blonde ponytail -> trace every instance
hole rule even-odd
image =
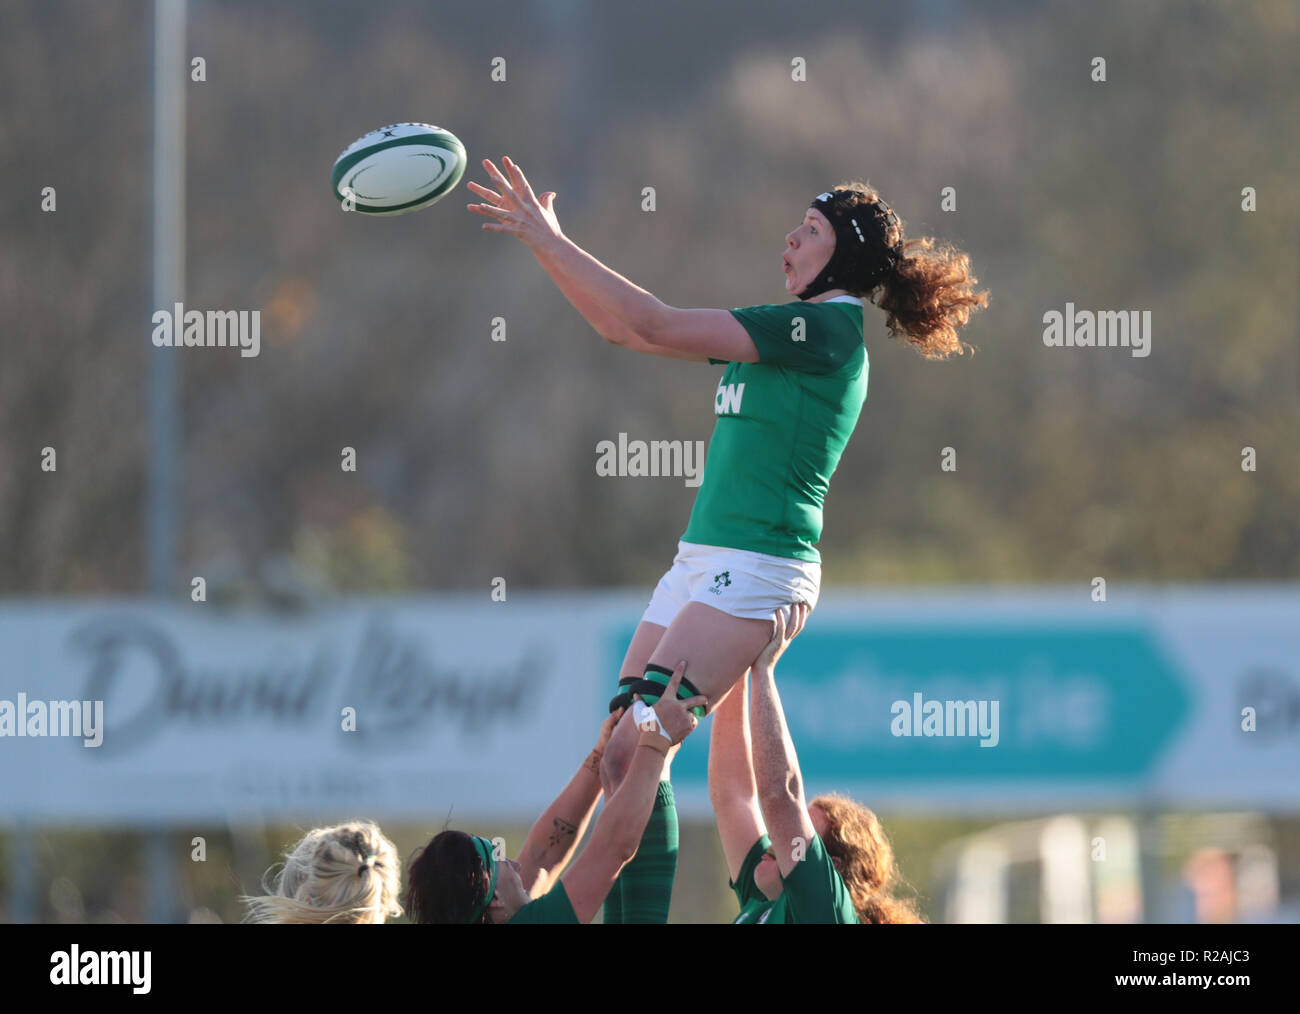
[[[286,857],[279,869],[272,867],[263,878],[264,895],[241,897],[248,910],[245,923],[347,924],[382,924],[387,917],[403,914],[397,899],[400,888],[400,861],[393,845],[372,822],[354,822],[309,831]]]

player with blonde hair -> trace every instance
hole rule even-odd
[[[400,889],[400,860],[393,844],[373,822],[361,821],[310,830],[287,855],[282,868],[268,870],[263,882],[264,895],[241,897],[249,910],[244,921],[252,923],[343,924],[380,924],[403,913],[398,900]]]

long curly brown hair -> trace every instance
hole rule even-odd
[[[810,802],[810,806],[819,808],[826,816],[829,825],[828,832],[822,839],[828,853],[834,859],[840,860],[838,867],[862,924],[924,923],[911,900],[894,897],[893,890],[903,882],[894,859],[893,849],[875,813],[841,794],[821,795]]]
[[[988,304],[988,293],[973,291],[978,279],[971,274],[969,256],[947,243],[938,243],[931,237],[906,239],[900,217],[883,214],[883,204],[877,191],[866,181],[854,180],[838,184],[833,190],[853,194],[852,207],[865,207],[875,212],[873,219],[882,231],[883,247],[903,250],[894,272],[873,273],[874,281],[865,288],[844,287],[854,295],[870,300],[887,314],[886,325],[891,335],[912,345],[927,359],[942,359],[974,349],[958,338],[958,329],[967,324],[973,311]]]

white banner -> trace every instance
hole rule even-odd
[[[570,778],[594,742],[625,648],[649,594],[640,592],[518,596],[495,604],[485,595],[354,601],[298,618],[218,612],[207,605],[178,608],[131,601],[0,604],[0,822],[172,823],[280,819],[310,822],[358,816],[419,821],[532,819]],[[830,588],[777,674],[809,791],[843,790],[880,809],[996,814],[1114,806],[1300,808],[1300,593],[1291,587],[1250,587],[1138,592],[1097,604],[1082,590],[856,593]],[[706,818],[707,721],[673,765],[682,814]],[[997,728],[922,730],[926,707],[962,701]]]
[[[0,701],[103,701],[102,745],[86,747],[84,738],[0,735],[0,819],[176,822],[274,816],[306,820],[354,814],[425,819],[529,813],[552,798],[594,746],[601,716],[596,685],[598,604],[584,599],[581,612],[554,601],[493,603],[447,598],[350,604],[302,619],[210,615],[203,605],[188,609],[117,603],[8,605],[0,610]]]

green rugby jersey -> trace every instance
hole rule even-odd
[[[728,363],[714,398],[716,421],[703,476],[683,541],[751,551],[818,563],[824,501],[832,475],[857,422],[867,391],[868,363],[863,338],[862,300],[846,296],[824,302],[753,306],[729,310],[751,336],[759,355],[759,363]]]
[[[509,919],[507,924],[578,924],[579,922],[563,884],[562,880],[540,897],[524,905]]]
[[[741,911],[733,924],[858,924],[859,920],[847,888],[826,851],[820,837],[815,835],[805,855],[788,876],[782,878],[783,890],[776,900],[769,900],[758,888],[754,878],[755,870],[771,843],[765,833],[749,850],[736,881],[729,884],[740,902]]]

